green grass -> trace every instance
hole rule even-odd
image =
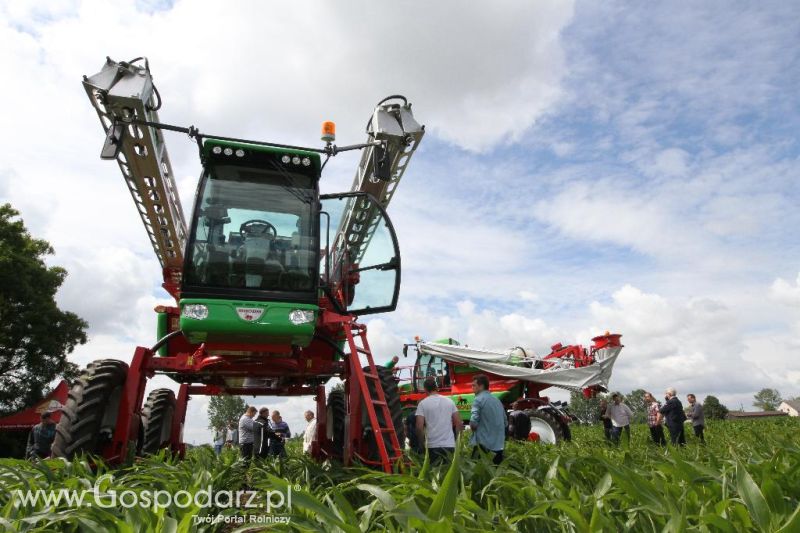
[[[504,463],[497,469],[486,460],[472,460],[465,445],[451,466],[433,467],[417,457],[393,476],[369,470],[316,463],[302,456],[293,442],[284,462],[253,463],[247,470],[232,451],[217,459],[208,447],[192,450],[184,462],[157,456],[117,470],[101,465],[94,471],[86,461],[49,460],[36,464],[15,460],[0,460],[0,529],[14,531],[252,531],[265,526],[192,523],[195,515],[263,516],[262,509],[179,508],[135,509],[60,506],[50,509],[42,503],[24,506],[10,492],[16,489],[98,488],[100,495],[111,490],[185,490],[192,494],[211,485],[215,490],[252,488],[257,494],[255,502],[263,506],[270,491],[292,489],[292,509],[273,512],[290,516],[291,525],[279,527],[301,530],[354,531],[382,530],[477,531],[767,531],[800,532],[800,421],[794,418],[709,423],[706,446],[697,445],[690,434],[686,448],[665,450],[649,445],[647,427],[634,427],[630,446],[610,447],[602,438],[601,427],[574,427],[574,442],[559,447],[510,443]]]

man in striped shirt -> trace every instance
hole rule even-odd
[[[655,443],[662,446],[666,446],[666,440],[664,434],[662,420],[662,416],[659,411],[660,405],[651,393],[648,392],[643,396],[647,406],[647,420],[652,440]]]

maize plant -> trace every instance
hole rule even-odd
[[[409,454],[408,461],[398,465],[393,476],[360,467],[344,467],[334,463],[317,463],[301,454],[298,443],[291,442],[285,459],[241,461],[232,449],[217,457],[207,446],[191,450],[183,461],[161,454],[138,460],[126,467],[111,469],[95,458],[80,458],[71,463],[57,458],[34,463],[20,460],[0,460],[0,528],[9,531],[258,531],[268,528],[298,531],[536,531],[581,532],[612,531],[679,532],[800,531],[800,423],[795,419],[781,419],[708,423],[706,446],[692,440],[683,448],[653,446],[646,426],[633,426],[631,441],[618,447],[606,443],[599,427],[585,426],[575,428],[572,442],[557,446],[509,441],[504,462],[497,468],[484,457],[473,458],[469,444],[461,441],[451,462],[433,467],[426,457]],[[24,498],[36,494],[85,494],[82,502]],[[155,494],[176,496],[143,505]],[[111,495],[117,495],[117,505],[109,506]],[[237,493],[244,498],[237,502],[229,496]]]

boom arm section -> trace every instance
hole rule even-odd
[[[157,123],[160,98],[153,82],[146,59],[144,66],[134,64],[137,60],[129,62],[115,62],[109,58],[100,73],[84,78],[83,85],[100,119],[107,138],[100,156],[104,159],[116,159],[163,270],[165,289],[177,299],[180,284],[187,230],[186,224],[162,133],[159,129],[133,124],[133,120]]]
[[[350,192],[365,192],[373,196],[385,210],[388,206],[410,160],[424,134],[424,127],[416,121],[411,110],[411,105],[403,96],[391,96],[380,102],[376,107],[367,125],[367,146],[364,150]],[[374,205],[356,197],[349,200],[335,238],[333,248],[333,264],[337,266],[344,260],[358,264],[362,259],[381,217]],[[344,273],[345,269],[334,267],[333,273]],[[386,103],[391,100],[401,100],[402,102]]]

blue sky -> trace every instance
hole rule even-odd
[[[161,119],[223,134],[301,144],[315,144],[320,121],[336,120],[341,143],[361,142],[363,125],[375,102],[388,94],[405,93],[428,132],[389,209],[400,240],[404,269],[399,310],[369,319],[371,344],[385,360],[415,335],[456,337],[473,345],[500,349],[521,344],[545,353],[553,342],[585,343],[607,328],[622,333],[625,346],[611,384],[619,390],[677,388],[679,393],[715,394],[731,406],[749,408],[753,393],[763,387],[776,387],[786,396],[800,395],[800,254],[798,239],[800,192],[800,8],[792,2],[737,3],[499,2],[488,4],[401,2],[390,5],[351,1],[335,8],[322,2],[266,8],[253,1],[226,8],[214,2],[63,2],[1,2],[0,62],[13,81],[0,88],[4,102],[13,102],[0,129],[0,201],[12,201],[35,235],[50,239],[70,276],[59,296],[61,304],[89,319],[91,342],[75,352],[81,364],[97,357],[129,358],[135,344],[150,344],[154,335],[153,304],[164,301],[158,267],[116,168],[97,158],[103,137],[79,84],[81,75],[98,71],[106,54],[121,60],[147,54],[164,101]],[[185,210],[189,211],[199,168],[193,143],[179,135],[167,139]],[[327,166],[322,191],[348,190],[358,159],[344,154]],[[205,440],[204,399],[193,400],[188,439]],[[274,405],[298,414],[288,421],[298,427],[309,398],[273,400]]]

